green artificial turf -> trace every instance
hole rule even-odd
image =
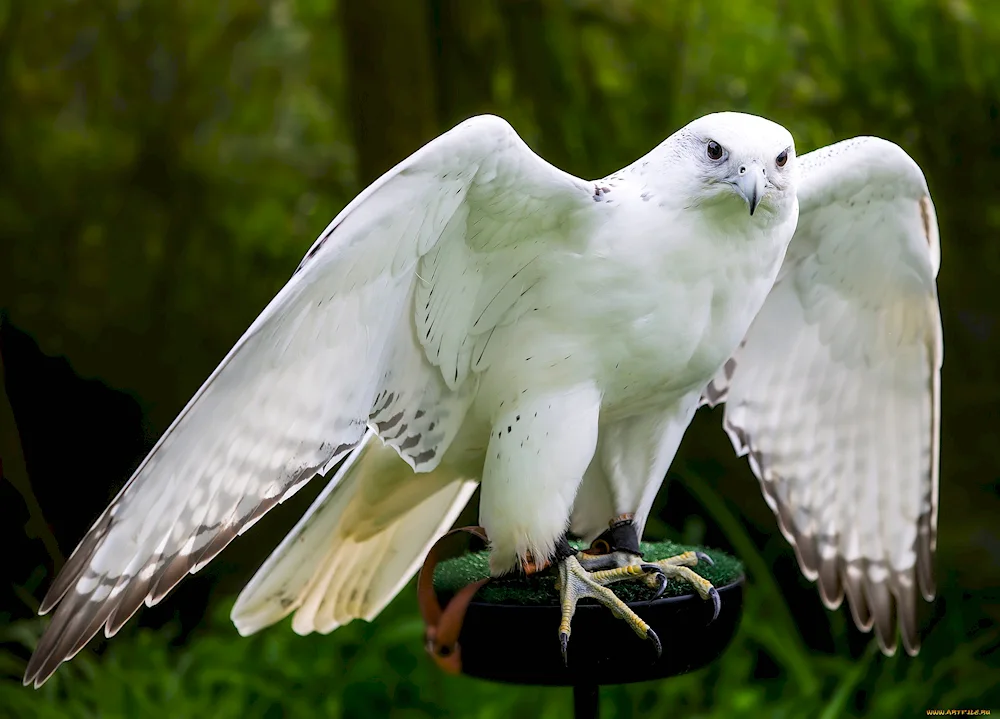
[[[515,573],[492,581],[478,591],[476,601],[504,604],[537,605],[558,605],[555,571],[549,571],[529,578]],[[702,551],[714,560],[714,566],[701,561],[693,570],[719,588],[734,581],[743,574],[743,565],[735,558],[718,550],[696,546],[665,542],[641,543],[645,561],[655,561],[690,551]],[[473,582],[489,576],[488,555],[486,550],[467,554],[441,562],[435,569],[434,586],[439,593],[450,594]],[[624,580],[610,585],[617,595],[626,602],[651,600],[655,591],[640,580]],[[691,593],[692,589],[689,584],[670,578],[662,596],[677,596]],[[582,548],[577,542],[574,547]]]

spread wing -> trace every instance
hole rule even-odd
[[[199,569],[273,506],[352,449],[370,426],[417,471],[432,471],[457,430],[477,386],[476,372],[486,360],[491,329],[524,311],[533,285],[540,279],[546,253],[569,248],[581,229],[573,221],[582,209],[592,205],[592,186],[551,166],[532,153],[504,120],[488,116],[471,119],[425,146],[359,195],[323,232],[291,278],[190,401],[70,557],[41,604],[42,614],[59,605],[28,666],[24,681],[38,686],[102,628],[112,636],[142,604],[156,604],[185,574]]]
[[[858,137],[801,157],[800,219],[778,280],[740,348],[704,393],[709,405],[726,401],[725,427],[738,453],[746,455],[806,577],[817,581],[826,606],[836,608],[847,594],[856,625],[867,632],[874,625],[883,652],[895,651],[897,614],[905,648],[912,655],[920,649],[916,623],[917,591],[933,599],[932,560],[935,544],[938,487],[940,376],[943,347],[935,280],[940,262],[938,227],[923,173],[904,151],[888,141]]]

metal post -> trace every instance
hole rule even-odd
[[[588,683],[586,684],[574,684],[573,689],[574,713],[575,719],[598,719],[599,713],[599,684]]]

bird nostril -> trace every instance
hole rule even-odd
[[[739,171],[738,169],[739,175],[743,175],[745,174],[747,170],[746,166],[740,166]]]
[[[766,175],[766,168],[762,168],[762,172],[765,177]]]

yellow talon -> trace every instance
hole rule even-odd
[[[684,553],[655,562],[654,563],[660,566],[696,566],[700,559],[704,559],[708,556],[703,554],[700,558],[698,553],[691,551],[686,551]]]
[[[669,577],[682,580],[690,584],[703,600],[713,600],[713,620],[718,617],[721,607],[721,601],[717,590],[710,582],[689,568],[703,561],[711,565],[712,561],[708,556],[700,552],[688,551],[676,556],[649,563],[658,569],[663,575],[663,579],[655,578],[661,587]],[[653,586],[651,580],[654,575],[647,574],[647,582]]]
[[[633,564],[611,569],[598,571],[591,573],[590,578],[603,585],[612,582],[639,576],[645,576],[646,572],[640,565]]]
[[[568,663],[567,649],[571,631],[571,625],[578,601],[584,597],[593,598],[610,610],[615,615],[625,620],[637,635],[654,643],[658,657],[662,651],[662,645],[654,631],[605,585],[615,581],[641,576],[645,570],[638,566],[629,566],[592,573],[583,568],[575,556],[569,556],[560,563],[559,585],[561,597],[561,619],[559,629],[560,642],[564,660]]]
[[[688,582],[703,600],[713,600],[713,621],[721,610],[721,601],[718,592],[712,584],[691,569],[702,561],[712,565],[712,560],[702,552],[688,551],[681,554],[654,562],[643,562],[639,556],[618,553],[610,558],[614,561],[628,562],[620,566],[589,572],[574,555],[560,562],[558,586],[560,590],[562,614],[559,629],[560,640],[564,661],[567,661],[567,648],[577,602],[585,596],[595,599],[629,624],[638,636],[654,642],[658,657],[663,648],[655,632],[606,586],[618,581],[640,578],[658,591],[656,597],[663,591],[669,577]],[[604,557],[593,558],[582,554],[584,561],[593,564]]]

